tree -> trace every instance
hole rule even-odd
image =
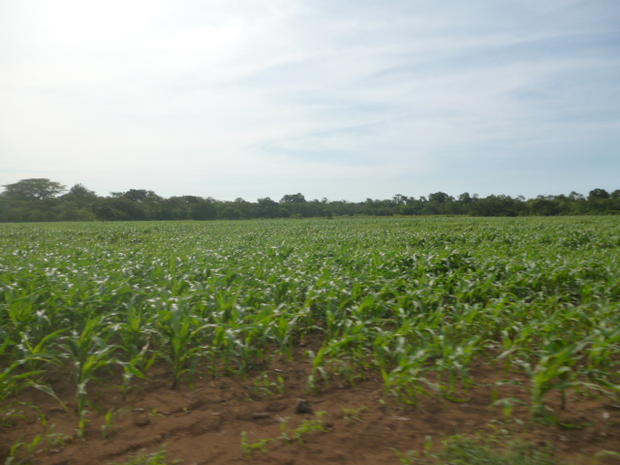
[[[3,194],[8,198],[16,200],[25,200],[29,201],[34,200],[48,200],[54,198],[65,190],[65,186],[59,183],[51,181],[46,178],[31,178],[18,181],[16,183],[4,185],[5,191]]]
[[[530,210],[531,214],[535,215],[548,216],[552,216],[557,215],[562,212],[559,206],[552,196],[539,196],[535,199],[528,200],[528,206]]]
[[[519,200],[511,198],[510,196],[504,195],[490,195],[486,197],[475,200],[477,201],[469,203],[469,213],[478,216],[518,216],[520,209]]]
[[[396,205],[402,205],[406,204],[408,200],[407,196],[405,196],[401,194],[395,194],[392,199],[392,202]]]
[[[60,197],[62,201],[69,201],[74,203],[80,206],[85,206],[90,205],[95,202],[98,198],[96,193],[88,189],[81,184],[74,184],[68,192]]]
[[[130,190],[122,194],[122,197],[126,198],[133,201],[140,202],[157,202],[163,199],[154,192],[154,191],[142,189],[130,189]]]
[[[278,203],[273,200],[269,197],[264,198],[258,198],[256,206],[256,215],[259,217],[268,218],[277,217],[279,213],[279,208]]]
[[[430,193],[428,199],[430,202],[443,203],[447,202],[447,201],[451,200],[451,197],[447,194],[443,192]]]
[[[460,194],[458,198],[458,201],[464,204],[470,204],[473,200],[473,199],[468,192],[463,192],[465,193]]]
[[[300,193],[296,193],[298,194],[290,194],[284,195],[280,201],[280,203],[305,203],[306,201],[305,196]]]
[[[284,216],[291,217],[302,217],[308,216],[307,202],[305,198],[300,192],[296,194],[290,194],[284,195],[280,201],[280,205],[282,206],[281,210]]]
[[[607,199],[611,196],[610,195],[606,190],[599,188],[597,188],[590,191],[588,196],[588,200],[603,199]]]
[[[206,220],[215,219],[217,216],[216,200],[209,198],[206,199],[198,198],[198,200],[191,203],[190,212],[190,218],[196,220]]]
[[[443,192],[437,192],[429,194],[427,204],[426,204],[423,212],[426,214],[442,214],[451,213],[451,205],[453,198],[447,194]]]

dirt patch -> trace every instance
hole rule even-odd
[[[99,387],[92,393],[93,404],[84,438],[75,438],[75,429],[79,420],[74,410],[71,390],[60,385],[57,390],[69,408],[65,410],[49,396],[34,390],[25,393],[13,403],[18,414],[0,428],[0,459],[4,460],[17,440],[25,443],[17,452],[31,457],[28,463],[44,465],[96,465],[125,462],[138,453],[152,453],[165,445],[170,461],[181,458],[185,465],[263,464],[312,465],[320,463],[351,464],[399,464],[396,451],[419,450],[430,443],[438,447],[442,439],[455,434],[485,434],[506,442],[518,438],[540,445],[553,443],[558,455],[576,464],[591,464],[593,455],[603,450],[620,451],[620,408],[608,399],[570,397],[567,410],[559,413],[563,426],[541,424],[530,419],[526,378],[483,367],[475,369],[477,384],[457,399],[423,398],[417,406],[402,406],[386,396],[380,379],[370,378],[352,386],[333,386],[320,392],[307,392],[308,367],[289,363],[249,378],[199,379],[171,391],[169,379],[162,372],[124,396],[115,385]],[[44,439],[28,453],[27,446],[38,434]],[[550,402],[559,405],[560,400],[551,398]]]

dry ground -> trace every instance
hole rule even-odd
[[[60,382],[57,391],[70,407],[66,412],[51,397],[34,390],[23,393],[19,400],[39,407],[21,406],[26,415],[3,426],[0,432],[0,460],[5,460],[11,445],[20,439],[27,443],[37,434],[51,431],[72,436],[63,443],[52,433],[28,458],[24,446],[20,450],[25,463],[44,465],[94,465],[124,463],[137,454],[155,452],[165,445],[169,460],[182,459],[184,465],[264,464],[301,465],[337,463],[363,465],[399,464],[396,451],[421,450],[430,440],[437,447],[443,438],[456,434],[477,434],[497,438],[500,444],[518,438],[540,445],[552,444],[559,459],[573,464],[616,463],[612,457],[594,459],[601,450],[620,451],[620,407],[607,398],[571,398],[567,409],[560,414],[564,426],[544,425],[529,419],[527,379],[486,367],[476,367],[477,385],[458,402],[428,397],[415,407],[399,405],[385,396],[380,379],[367,379],[353,386],[332,386],[318,393],[309,393],[306,387],[310,366],[288,362],[266,372],[273,381],[280,377],[286,382],[270,395],[259,388],[258,378],[197,379],[172,391],[164,373],[157,374],[125,396],[112,384],[97,388],[92,395],[93,405],[90,424],[83,439],[74,438],[78,417],[74,410],[73,393]],[[326,431],[309,432],[297,440],[282,439],[283,430],[293,437],[296,428],[305,421],[317,418],[318,411]],[[493,401],[499,398],[516,399],[514,412],[508,417]],[[264,447],[256,446],[251,454],[241,446],[244,431],[248,443],[257,444],[263,439],[272,438]],[[307,400],[315,413],[295,413],[300,398]],[[105,412],[115,409],[113,420],[105,428]],[[47,421],[46,427],[40,420],[43,414]],[[551,399],[551,403],[559,404],[559,399]]]

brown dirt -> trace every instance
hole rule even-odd
[[[309,366],[289,363],[267,372],[273,380],[280,376],[285,379],[285,394],[261,395],[255,388],[258,376],[247,378],[199,379],[171,391],[169,378],[159,373],[124,397],[114,385],[97,388],[91,395],[93,403],[90,423],[83,439],[72,438],[63,444],[46,443],[39,446],[26,463],[42,465],[93,465],[123,463],[139,453],[152,453],[165,444],[169,460],[182,459],[184,465],[265,464],[296,465],[335,464],[399,464],[396,451],[421,450],[429,435],[438,446],[442,439],[455,434],[483,434],[507,442],[516,438],[525,439],[539,445],[553,443],[558,456],[575,464],[592,464],[596,453],[603,450],[620,451],[620,409],[610,399],[570,397],[567,410],[560,415],[563,422],[574,424],[574,428],[540,424],[531,420],[528,408],[527,380],[521,376],[508,374],[498,369],[480,367],[475,370],[476,386],[467,393],[464,401],[455,402],[437,398],[423,400],[415,407],[403,406],[389,400],[383,391],[381,380],[370,378],[351,387],[333,386],[318,393],[308,393],[306,384]],[[19,440],[28,441],[53,427],[53,431],[73,436],[78,419],[73,407],[71,389],[59,385],[57,392],[72,407],[66,412],[50,397],[37,391],[24,392],[18,400],[29,404],[17,407],[24,412],[24,417],[14,419],[11,425],[0,426],[0,460],[4,460],[12,444]],[[295,413],[299,399],[306,399],[315,413],[323,411],[328,432],[310,432],[298,441],[274,440],[248,457],[241,446],[241,433],[245,432],[250,443],[282,436],[282,422],[286,422],[289,432],[314,415]],[[492,406],[494,399],[509,397],[520,400],[511,417],[505,417],[500,406]],[[105,438],[102,431],[106,411],[116,409],[111,428]],[[606,458],[597,463],[618,463]],[[42,425],[41,414],[47,419],[47,426]],[[551,403],[559,406],[559,398],[552,399]]]

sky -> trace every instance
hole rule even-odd
[[[0,186],[28,178],[47,178],[69,186],[80,183],[102,195],[133,189],[150,189],[163,196],[196,195],[224,200],[241,197],[247,200],[301,192],[309,199],[354,200],[427,195],[431,192],[522,195],[532,196],[620,188],[620,1],[616,0],[238,0],[0,0]]]

